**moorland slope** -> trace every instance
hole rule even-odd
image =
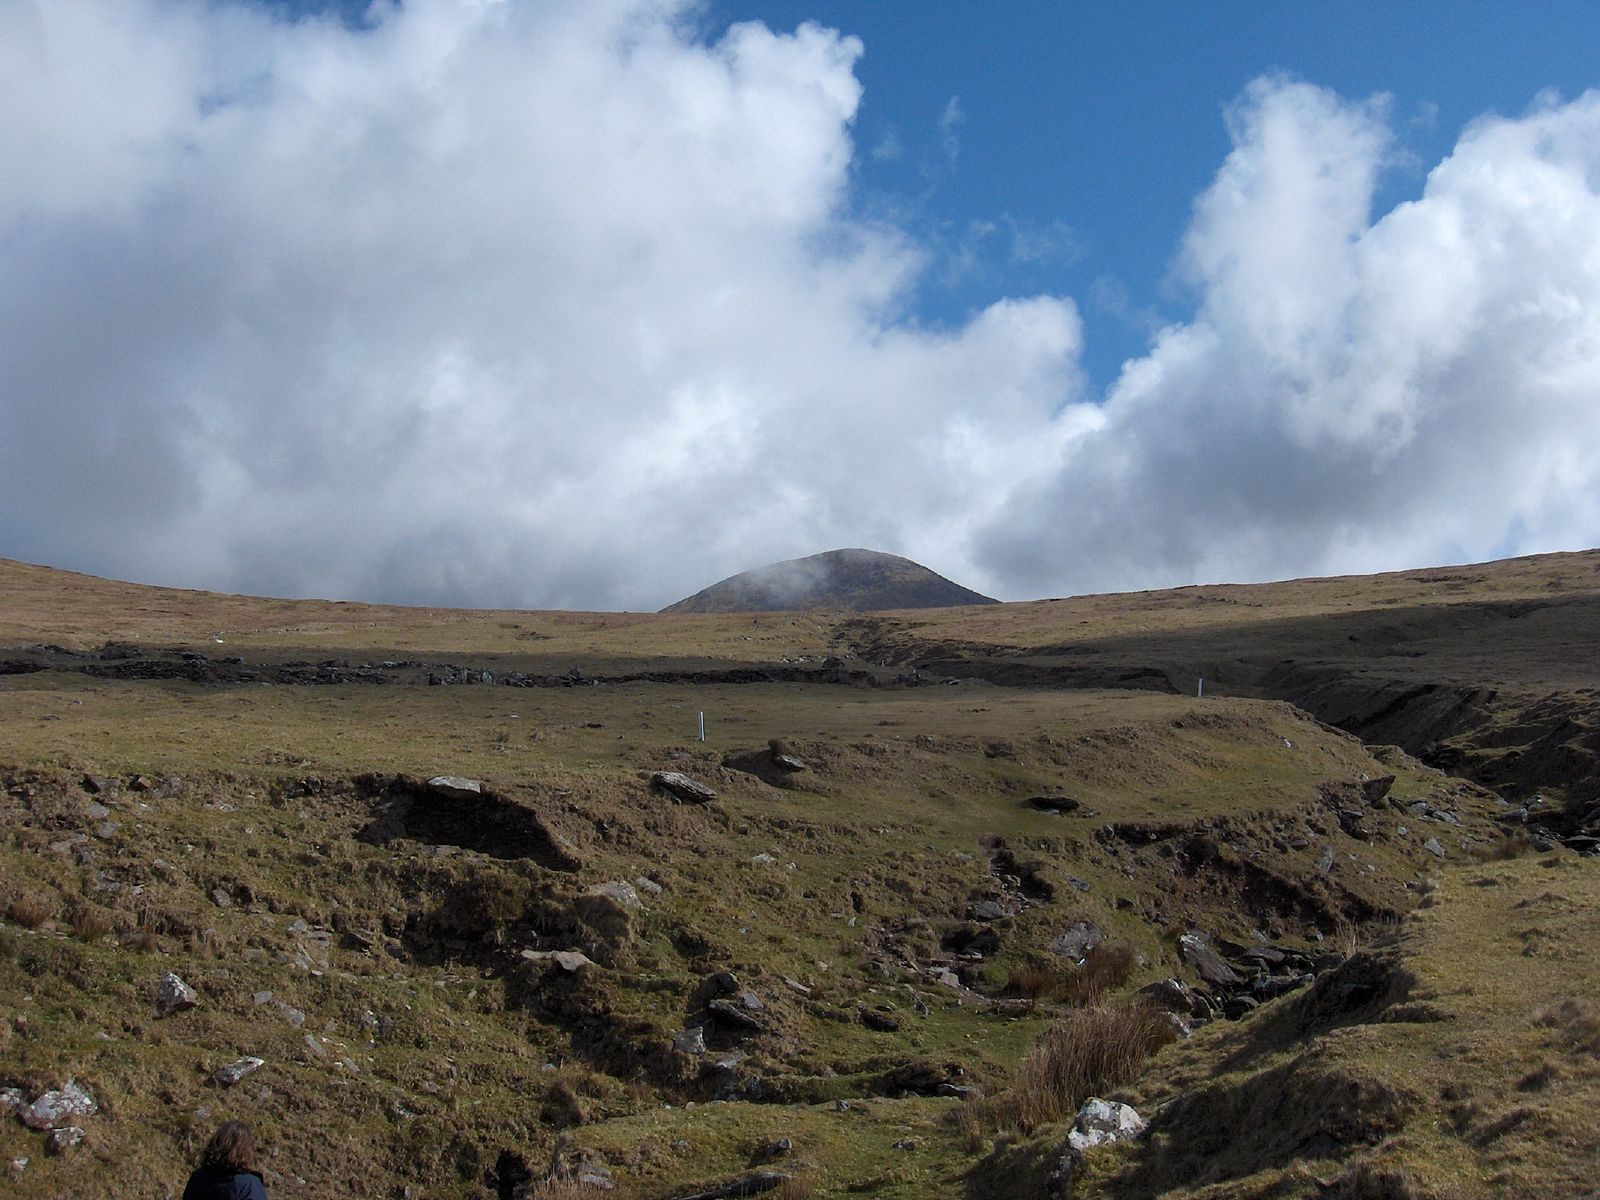
[[[1595,963],[1595,645],[1600,559],[1594,552],[1392,575],[897,613],[631,614],[471,612],[257,599],[123,585],[0,560],[0,1098],[23,1113],[0,1124],[11,1195],[163,1195],[218,1119],[242,1116],[261,1128],[273,1196],[623,1195],[954,1196],[1585,1196],[1600,1075]],[[1041,1086],[1091,1021],[1145,1021],[1140,992],[1170,1011],[1127,1059]],[[1132,1102],[1152,1123],[1144,1138],[1081,1153],[1067,1143],[1074,1110],[1090,1091]],[[89,1099],[53,1122],[39,1114],[71,1082]],[[158,981],[173,973],[195,1002],[164,1011]]]

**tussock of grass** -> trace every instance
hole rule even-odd
[[[967,1100],[956,1116],[958,1128],[970,1145],[978,1144],[986,1134],[999,1132],[1028,1134],[1040,1126],[1068,1118],[1089,1096],[1132,1079],[1153,1052],[1176,1038],[1174,1031],[1160,1010],[1144,1004],[1080,1009],[1041,1032],[1019,1065],[1010,1088],[991,1097]]]
[[[1514,830],[1497,840],[1486,845],[1474,847],[1471,855],[1479,862],[1509,861],[1532,851],[1532,843],[1525,830]]]
[[[528,1194],[531,1200],[588,1200],[595,1197],[607,1196],[612,1194],[605,1189],[595,1185],[566,1180],[552,1180],[536,1183]]]
[[[1006,982],[1007,993],[1035,1000],[1056,1000],[1078,1007],[1099,1005],[1110,992],[1126,983],[1133,973],[1137,957],[1134,947],[1125,943],[1102,943],[1091,949],[1082,964],[1027,962],[1013,969]]]
[[[57,908],[45,897],[35,893],[24,893],[13,897],[8,902],[6,908],[7,918],[30,929],[36,929],[55,917]]]
[[[1534,1025],[1554,1031],[1561,1049],[1574,1057],[1584,1055],[1600,1057],[1600,1005],[1587,996],[1567,999],[1541,1009],[1534,1016]]]
[[[74,936],[83,941],[90,942],[98,940],[111,932],[114,925],[112,914],[107,910],[76,900],[69,907],[67,918],[68,923]]]

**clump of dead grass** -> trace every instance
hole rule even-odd
[[[86,942],[96,941],[110,933],[114,924],[111,913],[105,909],[77,900],[68,906],[67,920],[74,937]]]
[[[1536,1026],[1554,1031],[1560,1049],[1572,1057],[1587,1056],[1600,1057],[1600,1005],[1586,997],[1564,999],[1558,1003],[1544,1007],[1534,1014],[1533,1021]]]
[[[1492,842],[1473,847],[1471,855],[1476,861],[1485,863],[1511,860],[1533,851],[1532,842],[1525,830],[1512,830]]]
[[[1136,953],[1132,946],[1122,943],[1102,943],[1090,950],[1081,964],[1026,962],[1013,969],[1007,979],[1006,990],[1011,994],[1034,1000],[1055,1000],[1079,1007],[1099,1005],[1110,992],[1126,983],[1133,973],[1136,963]]]
[[[570,1180],[547,1180],[534,1184],[528,1195],[530,1200],[591,1200],[596,1197],[606,1196],[610,1194],[606,1189],[596,1185]]]
[[[6,914],[9,919],[30,929],[38,928],[54,918],[56,914],[56,906],[46,897],[37,893],[20,893],[10,898],[6,905]]]
[[[967,1099],[955,1116],[957,1128],[973,1151],[979,1148],[987,1135],[1004,1132],[1027,1133],[1071,1115],[1089,1097],[1132,1079],[1153,1052],[1176,1038],[1171,1025],[1159,1009],[1143,1003],[1123,1006],[1082,1008],[1047,1028],[1035,1040],[1020,1063],[1009,1088],[990,1097]]]

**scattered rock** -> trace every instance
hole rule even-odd
[[[1199,934],[1189,933],[1180,937],[1178,945],[1181,957],[1195,969],[1206,982],[1219,987],[1236,985],[1242,982],[1241,978]]]
[[[569,1176],[580,1189],[613,1190],[614,1184],[610,1172],[607,1168],[585,1157],[572,1168]]]
[[[1224,1015],[1233,1020],[1240,1019],[1259,1007],[1260,1001],[1253,996],[1245,994],[1239,994],[1228,998],[1223,1007]]]
[[[1429,838],[1424,844],[1424,849],[1438,858],[1442,859],[1446,857],[1446,852],[1445,847],[1441,844],[1437,838]]]
[[[34,1130],[59,1129],[76,1119],[93,1116],[98,1110],[98,1105],[88,1091],[70,1079],[62,1088],[44,1092],[19,1114],[25,1125]]]
[[[967,911],[969,919],[981,921],[994,921],[1005,917],[1009,915],[1006,909],[999,902],[989,899],[983,899],[970,904]]]
[[[1086,958],[1087,954],[1103,940],[1103,933],[1094,922],[1085,920],[1077,923],[1050,943],[1049,948],[1050,952],[1080,963]]]
[[[531,962],[554,962],[561,970],[571,973],[596,964],[579,950],[541,951],[525,949],[520,952],[520,957]]]
[[[1187,1039],[1193,1035],[1193,1025],[1177,1012],[1165,1011],[1161,1015],[1179,1039]]]
[[[1189,987],[1176,978],[1168,978],[1141,988],[1139,994],[1165,1010],[1172,1012],[1192,1014],[1196,1013],[1196,996]]]
[[[13,1087],[0,1088],[0,1113],[7,1115],[16,1115],[29,1106],[26,1095],[21,1089]]]
[[[452,775],[439,775],[426,780],[426,786],[436,795],[452,799],[472,799],[482,796],[482,781]]]
[[[1149,1124],[1129,1105],[1092,1097],[1078,1111],[1068,1135],[1068,1143],[1075,1150],[1081,1152],[1091,1148],[1141,1136]]]
[[[765,1003],[754,993],[748,990],[737,993],[736,1001],[741,1008],[751,1012],[761,1012],[765,1010]]]
[[[757,1150],[755,1156],[759,1160],[768,1161],[789,1155],[793,1152],[794,1144],[791,1138],[783,1137],[768,1143]]]
[[[740,1177],[723,1185],[684,1196],[679,1200],[730,1200],[762,1194],[777,1189],[790,1181],[792,1177],[788,1174],[774,1171],[762,1171]]]
[[[231,1087],[256,1070],[265,1065],[265,1060],[252,1056],[245,1056],[216,1070],[213,1077],[218,1084],[225,1087]]]
[[[45,1147],[47,1154],[58,1156],[66,1153],[82,1144],[86,1136],[85,1130],[77,1126],[66,1126],[52,1130],[45,1140]]]
[[[1374,805],[1385,799],[1388,795],[1396,780],[1395,776],[1391,774],[1364,781],[1360,784],[1363,798],[1367,804]]]
[[[900,1020],[889,1010],[868,1007],[864,1002],[858,1005],[858,1019],[863,1026],[881,1032],[898,1032],[900,1028]]]
[[[226,909],[232,906],[232,898],[226,890],[220,887],[215,887],[210,893],[210,898],[217,907]]]
[[[681,1031],[674,1036],[673,1043],[674,1048],[682,1053],[694,1055],[705,1053],[707,1049],[703,1026],[694,1026]]]
[[[643,904],[635,888],[625,881],[612,881],[594,885],[586,889],[585,895],[608,897],[629,912],[635,912],[643,910]]]
[[[1029,806],[1040,811],[1062,814],[1068,813],[1078,810],[1081,806],[1081,801],[1074,798],[1062,795],[1038,795],[1029,798],[1026,802]]]
[[[749,1033],[758,1033],[766,1031],[763,1022],[743,1009],[723,999],[714,999],[708,1003],[707,1008],[713,1018],[721,1024],[740,1032]]]
[[[1319,857],[1317,864],[1317,869],[1322,872],[1326,872],[1331,871],[1335,861],[1335,853],[1332,845],[1325,845]]]
[[[195,991],[191,988],[175,973],[167,972],[161,976],[158,982],[154,1005],[155,1016],[164,1017],[195,1007],[198,1003],[198,997]]]
[[[705,803],[715,798],[716,794],[714,790],[678,772],[655,772],[651,777],[652,786],[666,792],[677,800],[688,803]]]

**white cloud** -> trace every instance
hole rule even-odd
[[[941,147],[947,168],[954,166],[960,151],[960,130],[966,119],[965,112],[958,96],[952,95],[942,111],[938,123]]]
[[[15,0],[0,15],[0,553],[126,577],[263,592],[496,604],[656,607],[741,568],[836,546],[868,545],[909,555],[973,587],[1005,595],[1408,563],[1592,542],[1600,528],[1594,399],[1600,381],[1600,97],[1473,126],[1416,200],[1372,222],[1370,194],[1391,150],[1384,109],[1277,79],[1254,84],[1231,114],[1236,147],[1197,210],[1180,261],[1199,301],[1193,321],[1162,331],[1100,406],[1083,395],[1077,308],[1058,296],[1003,300],[954,330],[927,330],[902,318],[933,254],[901,229],[852,216],[849,191],[860,44],[812,25],[784,37],[748,24],[704,45],[676,0],[409,0],[356,32],[328,19],[276,24],[257,8],[161,0]]]
[[[846,204],[859,43],[809,25],[786,37],[743,24],[709,47],[686,32],[679,3],[578,0],[534,5],[412,0],[359,33],[329,21],[276,24],[258,9],[133,0],[4,7],[5,163],[38,162],[37,170],[0,169],[0,422],[0,552],[139,578],[266,591],[522,604],[657,605],[749,564],[855,541],[906,551],[960,574],[963,530],[1003,485],[1005,448],[1034,456],[1040,428],[1076,385],[1077,317],[1071,302],[1046,298],[998,305],[965,329],[925,334],[890,322],[923,258],[900,232],[851,220]],[[950,452],[979,430],[985,465]]]
[[[1600,539],[1600,135],[1600,93],[1564,105],[1549,97],[1520,119],[1485,119],[1466,130],[1452,155],[1431,172],[1420,197],[1374,220],[1367,210],[1391,143],[1382,103],[1353,104],[1306,84],[1264,79],[1251,87],[1230,114],[1235,148],[1198,204],[1180,262],[1200,299],[1194,320],[1162,331],[1148,356],[1127,366],[1103,405],[1103,423],[1068,446],[1048,477],[1017,490],[984,541],[989,567],[1020,591],[1099,588],[1379,569],[1591,545]]]

